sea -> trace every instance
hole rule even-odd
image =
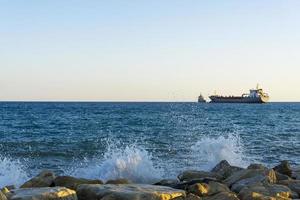
[[[0,186],[13,184],[18,186],[44,169],[49,169],[60,175],[69,175],[79,177],[106,180],[120,178],[125,178],[137,183],[151,183],[164,178],[175,178],[181,172],[188,169],[201,170],[209,170],[219,162],[224,159],[233,165],[246,167],[251,163],[261,163],[269,167],[276,165],[282,160],[289,160],[292,165],[300,165],[300,103],[235,104],[183,103],[153,102],[0,102]]]

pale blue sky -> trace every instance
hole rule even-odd
[[[259,83],[270,95],[272,101],[300,101],[300,0],[253,0],[249,1],[193,0],[175,0],[153,1],[140,0],[78,1],[48,0],[0,1],[0,100],[89,100],[116,101],[120,100],[139,101],[195,101],[200,92],[207,96],[214,93],[239,95]]]

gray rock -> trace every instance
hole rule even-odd
[[[293,168],[292,169],[292,178],[299,180],[300,180],[300,165],[298,166],[297,166]]]
[[[123,184],[117,185],[107,184],[103,185],[97,184],[83,184],[78,186],[77,190],[78,200],[94,200],[98,199],[105,200],[168,200],[172,199],[176,197],[185,196],[185,191],[181,190],[174,189],[169,187],[144,184]]]
[[[9,200],[77,200],[76,192],[72,190],[62,187],[44,187],[40,188],[25,188],[17,189],[10,191],[9,196]]]
[[[281,162],[281,163],[273,168],[276,171],[282,174],[286,175],[290,177],[292,176],[292,170],[290,165],[288,161],[286,160],[282,161]]]
[[[131,184],[132,182],[126,179],[116,179],[112,180],[108,180],[105,184]]]
[[[276,171],[275,172],[275,173],[277,181],[288,180],[292,180],[292,178],[286,175],[280,173]]]
[[[0,200],[7,200],[6,194],[5,196],[0,190]]]
[[[175,187],[180,183],[179,180],[175,179],[164,179],[160,181],[154,184],[154,185],[158,185],[171,187]]]
[[[272,183],[276,183],[277,180],[276,177],[275,171],[271,169],[272,170],[260,169],[245,169],[234,173],[224,181],[230,188],[234,183],[236,183],[243,179],[245,179],[253,177],[258,176],[258,175],[265,176],[268,181],[268,182]]]
[[[198,196],[190,193],[191,194],[188,194],[185,199],[186,200],[200,200],[202,199]]]
[[[300,195],[300,180],[282,180],[284,181],[279,181],[278,184],[284,185],[288,187],[294,192],[298,194],[299,197]]]
[[[238,193],[245,187],[250,187],[254,185],[256,185],[263,182],[267,182],[268,180],[266,176],[260,175],[256,175],[258,176],[254,176],[249,178],[242,179],[238,181],[231,186],[231,190],[236,193]]]
[[[290,199],[290,198],[292,194],[291,190],[287,187],[283,185],[269,184],[263,184],[262,183],[248,187],[243,188],[238,195],[238,197],[242,200],[251,200],[255,199],[260,200],[279,200]]]
[[[192,185],[188,187],[188,192],[192,193],[201,197],[205,196],[209,196],[222,192],[230,192],[229,188],[225,185],[220,183],[211,181],[211,182],[207,183],[209,184],[203,183],[199,183]]]
[[[195,179],[188,181],[181,182],[175,185],[169,187],[172,187],[176,189],[188,190],[187,189],[188,187],[197,183],[207,183],[207,184],[212,181],[217,182],[218,180],[214,178],[198,178],[200,179]]]
[[[81,178],[77,178],[69,176],[59,176],[54,179],[54,185],[57,186],[65,187],[74,190],[76,190],[77,186],[81,184],[102,184],[104,183],[100,180],[93,180]]]
[[[235,194],[231,192],[222,192],[218,193],[214,195],[202,198],[204,199],[202,200],[239,200],[236,194]]]
[[[222,176],[217,173],[213,172],[200,171],[194,170],[187,170],[178,175],[178,179],[181,181],[190,181],[196,179],[202,179],[206,178],[220,180],[222,179]]]
[[[261,164],[253,163],[255,164],[251,164],[246,168],[249,169],[262,169],[265,170],[263,169],[267,170],[268,168]]]
[[[171,200],[202,200],[202,198],[198,196],[191,193],[188,193],[186,197],[182,197],[184,196],[174,198]]]
[[[54,180],[56,177],[54,173],[48,170],[45,170],[43,171],[35,177],[26,182],[22,185],[21,184],[21,188],[25,188],[42,187],[49,187],[53,185]]]
[[[223,160],[215,166],[211,171],[211,172],[219,174],[223,179],[225,179],[230,176],[235,172],[242,170],[243,168],[238,167],[234,166],[232,166],[225,160]]]

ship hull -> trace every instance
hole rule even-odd
[[[254,103],[258,104],[263,103],[267,103],[269,99],[268,97],[227,97],[213,96],[208,97],[211,99],[210,103]]]

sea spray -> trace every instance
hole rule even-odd
[[[14,185],[18,186],[25,182],[27,179],[28,181],[28,176],[26,172],[24,164],[19,160],[14,160],[10,158],[4,156],[0,156],[0,187],[6,186],[9,185]]]
[[[151,183],[158,180],[162,177],[163,173],[161,168],[154,166],[152,159],[152,155],[142,147],[139,147],[133,144],[125,147],[116,147],[116,145],[109,145],[109,146],[102,159],[96,158],[89,161],[84,159],[84,163],[81,163],[82,166],[74,170],[71,174],[75,176],[87,178],[97,178],[101,179],[105,181],[111,179],[125,178],[133,182],[138,183]]]
[[[243,167],[247,166],[249,163],[249,158],[246,158],[244,152],[244,148],[242,143],[238,134],[230,134],[226,136],[219,136],[215,137],[211,136],[206,136],[202,138],[198,141],[191,147],[193,158],[197,163],[198,167],[204,170],[209,170],[222,160],[227,160],[230,164]]]

